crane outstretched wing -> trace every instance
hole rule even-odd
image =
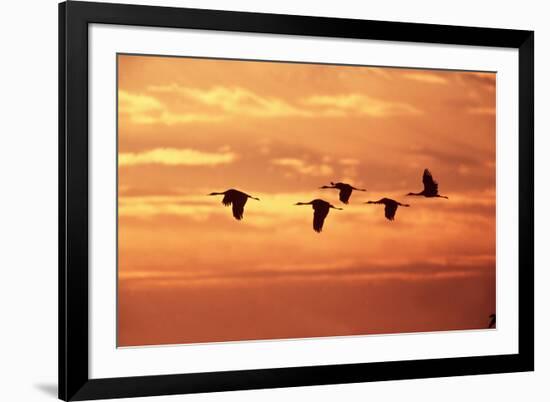
[[[226,192],[222,200],[222,204],[225,206],[227,206],[231,205],[232,201],[232,197],[230,193],[228,192]]]
[[[390,203],[386,203],[385,206],[385,217],[389,220],[394,220],[395,214],[398,207],[398,205],[396,204]]]
[[[339,197],[340,201],[344,203],[344,204],[348,204],[348,202],[352,192],[352,188],[350,187],[344,187],[346,188],[342,188],[339,193]]]
[[[324,221],[329,212],[329,207],[327,206],[322,206],[318,207],[315,207],[314,210],[313,225],[313,229],[317,232],[321,232],[323,227]]]
[[[243,217],[244,211],[244,207],[247,201],[247,197],[239,197],[238,199],[234,199],[232,203],[232,209],[233,215],[237,220],[241,220]]]
[[[426,195],[437,195],[438,193],[438,183],[434,180],[432,175],[430,171],[428,169],[424,169],[423,177],[424,191]]]

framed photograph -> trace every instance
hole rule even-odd
[[[527,31],[68,1],[59,6],[59,397],[65,401],[526,371],[534,370],[534,245],[533,241],[534,33]]]

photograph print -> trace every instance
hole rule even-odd
[[[493,330],[496,326],[496,73],[485,72],[163,56],[117,54],[118,243],[117,294],[117,343],[118,347],[416,333],[440,331]]]

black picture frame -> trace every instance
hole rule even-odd
[[[527,371],[534,371],[534,32],[530,31],[392,22],[253,13],[70,1],[59,5],[59,398],[65,400],[81,400],[298,386]],[[212,30],[361,39],[514,48],[519,51],[519,254],[519,342],[517,354],[317,366],[98,379],[89,379],[88,306],[88,187],[88,27],[91,23]]]

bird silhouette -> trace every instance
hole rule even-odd
[[[396,211],[399,206],[408,207],[411,205],[407,204],[403,204],[392,199],[387,198],[383,198],[377,201],[369,201],[365,203],[368,204],[384,204],[385,206],[385,216],[388,220],[393,221],[395,216]]]
[[[353,190],[361,191],[365,191],[367,190],[363,189],[356,188],[346,183],[338,182],[337,183],[331,182],[331,186],[327,186],[327,185],[320,187],[320,189],[337,189],[340,191],[339,194],[339,198],[342,203],[347,204],[351,195]]]
[[[296,203],[295,205],[311,205],[314,211],[313,224],[313,228],[316,232],[320,233],[323,227],[324,221],[329,212],[331,208],[339,210],[342,210],[342,208],[338,208],[332,205],[328,202],[321,199],[315,199],[307,203],[301,202]]]
[[[216,195],[224,195],[222,200],[222,204],[226,206],[232,205],[232,209],[233,215],[237,220],[242,220],[244,212],[244,207],[249,197],[250,198],[259,201],[259,198],[254,197],[247,194],[238,190],[230,189],[223,192],[213,192],[207,195],[213,196]]]
[[[494,314],[489,315],[489,319],[490,319],[489,323],[488,328],[496,328],[496,314],[492,313]]]
[[[416,193],[411,192],[406,195],[411,196],[421,196],[433,198],[435,197],[448,199],[448,196],[443,196],[438,194],[438,184],[433,178],[431,172],[427,169],[425,169],[423,175],[423,182],[424,188],[422,192]]]

